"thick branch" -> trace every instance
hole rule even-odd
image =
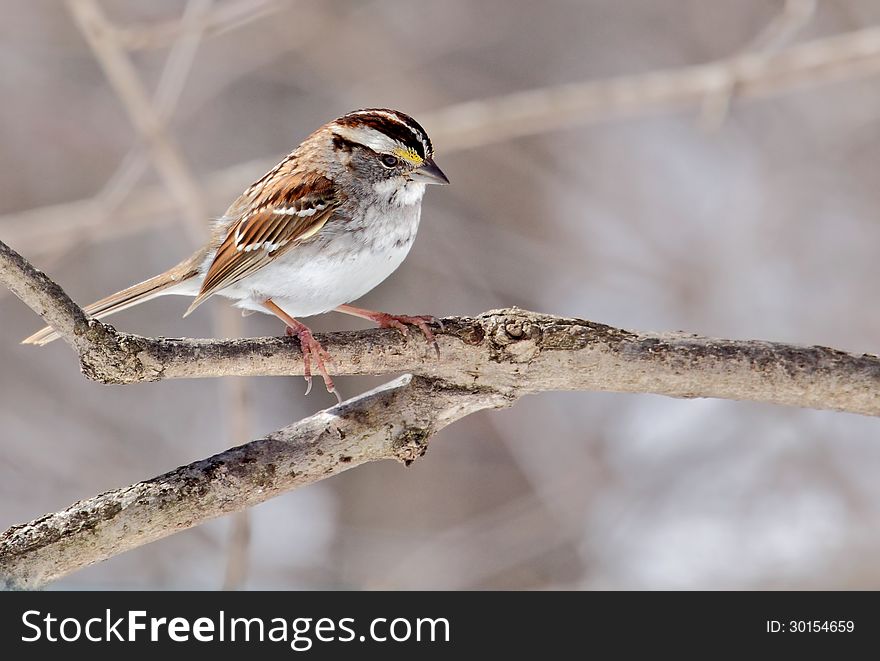
[[[447,385],[441,382],[407,375],[379,388],[289,426],[266,437],[148,480],[76,503],[61,511],[9,529],[0,536],[0,585],[9,588],[34,588],[74,571],[224,514],[240,511],[292,489],[321,480],[366,462],[390,458],[409,463],[424,454],[429,436],[454,421],[481,409],[505,406],[509,401],[496,393]]]
[[[86,315],[68,296],[63,289],[42,272],[33,267],[26,259],[0,240],[0,283],[10,290],[40,316],[48,324],[57,330],[64,340],[80,354],[88,351],[90,345],[89,341],[82,337],[89,325]]]
[[[406,371],[415,373],[290,426],[270,436],[139,484],[104,494],[5,532],[0,538],[0,580],[13,587],[35,587],[69,572],[223,514],[239,511],[289,489],[308,484],[364,462],[390,458],[411,461],[424,452],[429,435],[474,411],[508,405],[523,394],[553,390],[601,390],[656,393],[677,397],[720,397],[880,415],[880,358],[874,355],[855,355],[823,347],[806,347],[758,341],[719,340],[680,333],[657,334],[626,331],[592,322],[510,309],[488,312],[477,317],[447,318],[444,331],[436,330],[441,348],[441,360],[420,340],[405,341],[394,332],[376,330],[334,334],[320,339],[333,356],[338,374],[383,374]],[[148,338],[122,333],[87,317],[56,284],[0,241],[0,281],[54,326],[78,353],[86,376],[107,383],[130,383],[171,378],[241,375],[301,375],[302,361],[297,344],[282,338],[260,338],[226,341]]]
[[[488,312],[476,317],[445,318],[445,330],[436,329],[442,357],[438,362],[426,345],[415,337],[405,340],[394,331],[372,330],[325,335],[319,339],[334,358],[333,373],[382,375],[409,372],[463,386],[489,388],[508,395],[557,390],[587,390],[653,393],[676,397],[715,397],[880,415],[880,359],[875,355],[856,355],[824,347],[810,347],[760,341],[723,340],[682,333],[631,332],[588,321],[511,309]],[[287,338],[254,338],[235,340],[207,340],[148,338],[118,332],[110,326],[91,320],[84,328],[81,313],[59,287],[5,246],[0,253],[0,280],[60,331],[79,353],[85,375],[104,383],[130,383],[175,378],[303,374],[299,344]]]

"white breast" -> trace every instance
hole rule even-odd
[[[357,230],[331,228],[326,240],[296,246],[254,274],[219,292],[222,296],[235,299],[238,307],[266,312],[261,303],[269,297],[293,317],[304,317],[323,313],[359,298],[377,286],[399,267],[413,245],[419,221],[421,194],[415,203],[400,205],[371,210]]]

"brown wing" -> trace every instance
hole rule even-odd
[[[257,196],[253,198],[254,186],[231,206],[226,215],[241,218],[230,226],[205,276],[200,292],[184,316],[189,314],[211,295],[254,273],[297,245],[317,234],[340,204],[334,185],[329,179],[315,173],[302,174],[294,172],[276,175],[277,185],[270,182],[256,188]]]

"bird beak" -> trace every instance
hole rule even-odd
[[[410,179],[413,181],[430,184],[446,185],[450,183],[449,180],[439,167],[434,162],[432,158],[428,158],[424,162],[422,166],[410,173]]]

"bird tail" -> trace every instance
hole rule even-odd
[[[101,319],[164,294],[169,293],[169,289],[197,275],[198,271],[191,257],[165,272],[94,302],[83,309],[87,314],[97,319]],[[47,326],[24,340],[21,344],[45,345],[59,338],[58,332]]]

